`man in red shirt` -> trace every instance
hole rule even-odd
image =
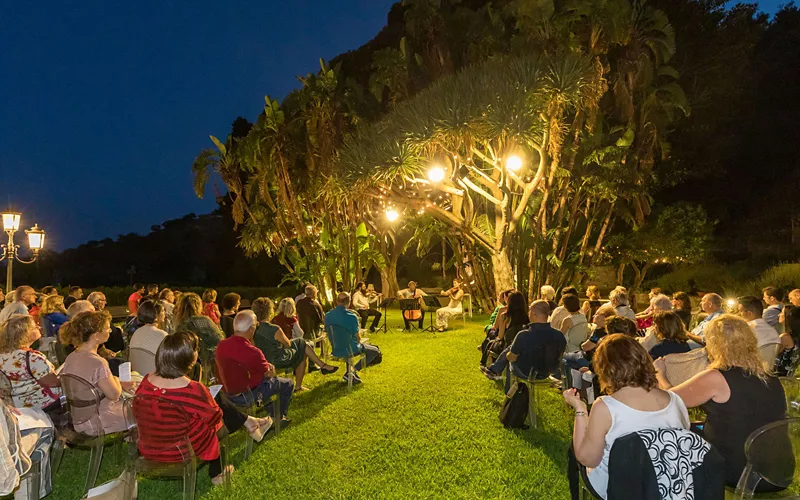
[[[129,296],[127,303],[129,312],[129,317],[134,317],[137,313],[140,300],[141,302],[142,294],[144,291],[144,285],[137,283],[133,285],[134,292]]]
[[[275,394],[279,394],[282,425],[291,422],[286,416],[294,390],[294,383],[291,379],[275,377],[275,367],[267,362],[261,350],[254,346],[252,342],[258,322],[255,314],[250,309],[237,313],[234,319],[234,335],[219,342],[216,349],[215,360],[225,391],[234,403],[239,404],[247,403],[247,399],[242,393],[250,389],[255,397],[266,401]]]

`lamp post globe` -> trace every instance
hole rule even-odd
[[[25,231],[28,238],[29,247],[33,254],[30,260],[21,259],[18,253],[20,246],[14,243],[14,235],[19,230],[21,217],[20,212],[8,211],[2,212],[3,230],[8,234],[8,240],[6,244],[2,246],[2,255],[0,255],[0,260],[8,260],[6,272],[6,292],[11,292],[13,283],[13,265],[15,260],[21,263],[26,264],[32,263],[37,260],[39,252],[44,248],[45,232],[36,224],[31,228]]]

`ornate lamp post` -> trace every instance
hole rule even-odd
[[[38,258],[38,253],[43,247],[45,236],[45,232],[36,224],[30,229],[25,231],[28,237],[29,246],[33,254],[33,258],[29,260],[25,260],[19,257],[18,252],[20,246],[14,243],[14,235],[19,230],[21,213],[8,211],[2,213],[3,229],[8,235],[8,243],[2,246],[2,255],[0,261],[8,258],[6,284],[6,293],[10,292],[12,288],[13,268],[14,260],[27,264],[33,263]]]

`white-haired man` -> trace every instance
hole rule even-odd
[[[36,301],[36,292],[31,286],[19,286],[14,292],[14,300],[6,305],[0,312],[0,323],[7,321],[12,315],[19,314],[28,315],[28,307]]]
[[[556,291],[552,286],[548,285],[543,285],[540,289],[540,295],[541,299],[546,301],[550,308],[550,315],[558,306],[554,300],[556,295]]]
[[[262,352],[252,342],[258,322],[255,313],[249,309],[237,313],[234,319],[234,335],[218,343],[215,356],[217,367],[221,372],[221,378],[224,382],[224,389],[233,402],[238,404],[247,403],[247,398],[241,393],[251,390],[255,396],[267,401],[277,393],[280,400],[281,421],[283,426],[291,422],[287,417],[288,408],[294,391],[294,384],[291,379],[275,377],[275,367],[267,362]],[[273,414],[273,419],[278,416]]]

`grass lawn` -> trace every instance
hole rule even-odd
[[[370,335],[370,341],[383,349],[384,363],[367,369],[362,376],[364,383],[349,393],[339,374],[325,377],[316,372],[307,377],[305,384],[312,389],[295,397],[289,412],[293,422],[278,438],[272,437],[257,445],[252,457],[244,464],[240,453],[234,450],[235,472],[232,477],[231,497],[240,499],[357,498],[502,498],[565,499],[569,497],[566,475],[566,452],[572,421],[559,393],[552,389],[543,394],[538,430],[504,430],[497,417],[503,396],[500,383],[487,380],[478,370],[479,353],[476,348],[482,339],[483,317],[464,325],[456,319],[453,330],[439,334],[398,332]],[[49,499],[78,499],[85,475],[89,454],[78,450],[66,450],[61,468],[54,480],[55,492]],[[143,480],[139,483],[140,499],[179,498],[181,481]],[[205,467],[198,472],[198,498],[213,499],[228,498],[223,488],[211,488]],[[98,484],[121,473],[122,464],[107,447]],[[390,326],[401,324],[398,311],[390,311]]]

